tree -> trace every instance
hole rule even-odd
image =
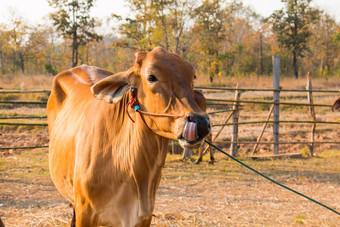
[[[204,66],[209,75],[210,82],[212,82],[215,75],[219,75],[220,71],[221,61],[220,57],[221,45],[223,41],[226,37],[226,30],[224,24],[226,16],[222,7],[219,0],[204,0],[201,5],[194,10],[196,17],[196,22],[194,26],[193,30],[198,33],[199,37],[199,41],[198,48],[204,58],[202,61],[205,66]]]
[[[72,68],[78,65],[79,46],[85,45],[89,42],[94,40],[99,41],[102,37],[95,32],[93,30],[95,26],[94,22],[95,22],[94,18],[90,18],[90,10],[93,6],[94,0],[48,0],[50,5],[58,11],[51,13],[50,17],[53,21],[54,26],[56,26],[57,30],[62,34],[65,39],[72,38]]]
[[[184,46],[183,41],[185,39],[186,31],[190,26],[188,25],[191,21],[190,14],[195,3],[195,0],[126,0],[131,12],[134,12],[132,17],[124,18],[118,15],[112,15],[114,19],[120,22],[119,30],[123,37],[122,39],[115,42],[116,46],[132,49],[147,50],[151,50],[155,46],[162,46],[169,51],[175,52],[178,54],[184,53],[186,49]]]
[[[122,23],[121,22],[119,27],[119,31],[125,38],[116,42],[115,41],[115,45],[121,47],[137,50],[151,50],[155,46],[153,36],[156,35],[152,32],[155,30],[154,21],[154,17],[152,14],[152,4],[151,0],[126,0],[131,12],[134,12],[134,18],[123,18],[119,15],[112,14],[113,19],[120,21],[126,21]],[[159,34],[159,28],[157,32]]]
[[[13,55],[12,57],[13,65],[13,71],[15,71],[15,68],[19,66],[23,74],[25,71],[25,65],[27,58],[27,44],[29,36],[29,26],[25,23],[23,18],[22,17],[14,14],[11,20],[11,24],[9,30],[7,30],[8,40],[9,45]]]
[[[337,33],[340,28],[340,25],[336,23],[335,19],[325,13],[323,13],[318,21],[315,25],[311,26],[312,35],[308,43],[309,49],[311,50],[306,53],[307,58],[304,62],[305,67],[309,68],[313,71],[317,72],[321,75],[327,75],[331,73],[338,64],[337,64],[335,60],[339,56],[340,45],[337,45],[336,41],[336,37]]]
[[[283,47],[287,48],[293,55],[293,64],[294,74],[295,78],[298,78],[297,61],[297,57],[304,57],[303,52],[308,49],[307,44],[308,38],[312,35],[308,26],[319,18],[320,11],[309,6],[312,0],[280,0],[285,4],[285,8],[280,10],[276,10],[270,17],[272,23],[272,27],[273,31],[277,34],[278,40]]]
[[[188,37],[188,31],[191,20],[190,14],[192,10],[197,2],[194,0],[171,0],[171,3],[169,7],[169,24],[170,30],[169,28],[170,38],[170,50],[176,52],[174,53],[180,54],[184,57],[188,48],[189,50],[188,42],[185,43],[184,40],[188,40],[192,37]]]

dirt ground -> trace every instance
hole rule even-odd
[[[272,183],[258,176],[231,160],[226,160],[222,155],[217,155],[217,162],[213,165],[208,165],[207,160],[199,165],[192,164],[190,161],[184,162],[179,161],[180,155],[168,155],[160,186],[157,193],[156,203],[152,225],[157,226],[298,226],[302,224],[309,226],[340,226],[340,217],[330,211]],[[48,151],[44,149],[36,149],[0,158],[0,215],[6,226],[67,226],[71,216],[71,209],[67,201],[60,196],[49,177],[47,159]],[[318,200],[339,211],[340,207],[340,155],[339,151],[330,151],[319,154],[313,158],[275,160],[253,161],[243,159],[246,163],[286,185]]]

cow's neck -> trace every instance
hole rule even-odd
[[[117,155],[121,156],[116,159],[123,163],[117,163],[117,165],[121,165],[127,168],[123,168],[129,172],[136,184],[139,201],[139,214],[142,216],[153,210],[156,191],[161,177],[161,170],[164,165],[168,149],[169,139],[160,136],[152,132],[145,124],[139,115],[140,114],[131,114],[135,121],[136,122],[132,122],[124,111],[125,106],[129,99],[129,95],[125,95],[120,105],[119,118],[122,119],[120,131],[118,135],[124,135],[113,143],[119,143],[120,153],[112,154],[114,158]],[[114,116],[116,119],[112,119],[112,121],[117,121],[117,117],[118,116]]]
[[[129,138],[127,138],[126,144],[130,144],[130,149],[133,150],[138,149],[143,154],[139,153],[136,154],[130,153],[141,162],[147,162],[145,163],[151,166],[163,166],[167,153],[169,140],[156,134],[148,127],[139,114],[135,112],[132,116],[135,122],[131,121],[131,120],[124,111],[124,115],[122,116],[124,119],[124,124],[126,124],[125,130],[127,130],[125,133],[129,135]],[[126,106],[131,97],[131,93],[127,93],[123,98],[122,103],[128,108],[130,108]]]

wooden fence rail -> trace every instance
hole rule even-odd
[[[52,91],[49,89],[37,89],[33,90],[0,90],[0,94],[4,94],[19,93],[49,93]]]
[[[207,90],[224,91],[229,91],[231,92],[237,90],[245,92],[261,91],[274,92],[301,92],[306,93],[306,91],[310,91],[316,93],[316,92],[321,93],[340,93],[340,88],[339,90],[315,89],[310,90],[300,89],[267,89],[249,88],[236,88],[218,87],[212,87],[202,86],[198,86],[194,88]]]
[[[208,102],[206,103],[209,105],[220,105],[231,106],[233,102],[242,103],[262,104],[269,104],[267,105],[273,104],[284,105],[303,106],[309,106],[328,107],[332,108],[332,105],[328,104],[317,104],[299,103],[285,102],[281,102],[275,103],[277,102],[259,101],[237,100],[221,99],[207,99]],[[45,105],[48,103],[45,101],[24,101],[4,100],[0,100],[0,104],[32,104]],[[221,102],[230,102],[230,104],[220,103],[215,103],[210,101]]]
[[[231,141],[216,141],[213,143],[222,144],[257,144],[257,143],[260,144],[272,145],[273,144],[309,144],[312,142],[308,141],[278,141],[280,142],[262,141],[259,142],[255,141],[239,141],[235,142]],[[318,144],[340,144],[340,141],[316,141],[313,143]]]
[[[2,117],[1,115],[0,120],[5,120],[20,119],[44,119],[48,117],[45,115],[41,116],[8,116]]]
[[[45,101],[24,101],[8,100],[0,100],[0,104],[36,104],[45,105],[48,103]]]
[[[257,124],[261,124],[266,123],[271,124],[275,123],[294,124],[298,123],[301,124],[315,124],[313,123],[320,124],[327,124],[340,125],[340,122],[322,121],[293,121],[287,120],[289,121],[281,120],[279,121],[251,121],[239,122],[220,124],[213,124],[212,127],[228,126],[235,125],[235,124],[238,125]],[[19,126],[47,126],[47,123],[29,123],[11,122],[0,122],[0,125]]]
[[[241,100],[223,99],[207,99],[208,103],[211,105],[217,105],[221,103],[213,103],[216,102],[225,102],[232,103],[236,102],[241,103],[262,104],[266,104],[270,105],[273,104],[284,105],[303,106],[311,106],[326,107],[330,108],[333,106],[330,104],[317,104],[303,103],[285,102],[278,102],[260,101]],[[228,104],[231,105],[233,104]]]
[[[294,124],[297,123],[304,124],[302,123],[311,124],[315,124],[313,123],[322,124],[331,124],[340,125],[340,122],[322,121],[303,121],[289,120],[269,121],[271,120],[267,121],[252,121],[240,122],[236,123],[237,124],[241,125],[248,124],[257,124],[268,123],[272,124],[277,123]],[[235,124],[235,123],[227,123],[225,124],[213,124],[212,127],[224,126],[233,125]]]
[[[333,89],[314,89],[310,90],[302,89],[284,89],[258,88],[239,88],[219,87],[198,86],[194,87],[197,89],[211,90],[222,91],[230,91],[232,92],[237,90],[240,91],[247,92],[260,91],[275,92],[273,91],[280,92],[301,92],[305,93],[306,91],[310,91],[314,93],[340,93],[340,88],[339,90]],[[0,94],[19,93],[49,93],[52,91],[48,89],[37,89],[35,90],[0,90]]]
[[[14,149],[12,150],[21,149],[32,149],[43,148],[47,148],[50,146],[46,145],[41,145],[37,146],[32,146],[16,147],[0,147],[0,150],[7,150]]]
[[[12,122],[0,122],[0,125],[15,126],[46,126],[49,124],[45,123],[28,123]]]

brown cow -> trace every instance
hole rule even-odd
[[[72,203],[75,210],[75,226],[95,226],[99,225],[122,226],[150,226],[155,202],[155,197],[161,176],[161,170],[164,164],[168,149],[169,139],[178,139],[182,147],[186,149],[192,149],[200,146],[205,136],[210,133],[210,125],[208,115],[200,109],[195,100],[193,86],[194,71],[193,66],[177,55],[158,47],[150,52],[137,52],[134,66],[127,71],[115,74],[99,68],[84,65],[62,72],[55,77],[50,98],[47,107],[50,141],[49,162],[52,179],[59,192]],[[160,116],[140,115],[127,105],[134,94],[129,91],[130,87],[136,88],[141,110],[149,113],[166,114],[168,116]]]
[[[332,111],[339,109],[340,109],[340,96],[334,103],[332,107]]]
[[[202,111],[206,112],[207,106],[206,100],[204,96],[201,91],[195,90],[194,91],[195,96],[195,100]],[[198,157],[195,163],[195,164],[199,164],[202,160],[206,150],[205,151],[204,144],[201,144],[203,145],[199,148],[199,152]],[[192,151],[193,150],[189,150],[185,149],[183,151],[182,160],[189,159],[191,159]],[[214,163],[214,159],[213,152],[210,146],[208,148],[210,155],[209,165]],[[209,141],[212,141],[212,134],[211,133],[205,138]]]

